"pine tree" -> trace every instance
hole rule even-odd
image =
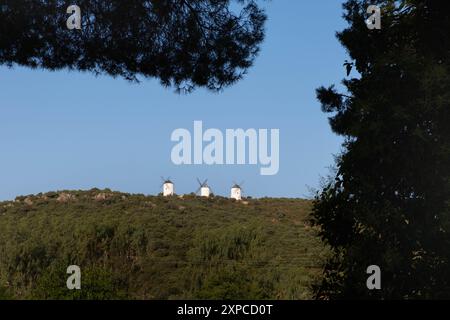
[[[126,0],[78,0],[73,2],[81,9],[81,29],[68,30],[67,21],[70,16],[67,12],[69,2],[60,0],[1,0],[0,5],[0,65],[12,66],[17,65],[51,70],[70,69],[123,77],[131,81],[137,81],[144,78],[157,78],[166,86],[171,86],[177,89],[189,91],[197,87],[203,87],[213,90],[219,90],[238,81],[252,65],[264,36],[264,26],[266,18],[263,10],[252,0]]]
[[[321,227],[321,237],[333,248],[333,254],[325,266],[323,279],[316,289],[316,298],[327,299],[367,298],[404,299],[450,298],[450,28],[450,15],[446,1],[427,0],[377,1],[349,0],[344,4],[345,16],[350,26],[336,36],[347,50],[359,75],[343,81],[345,89],[338,91],[334,86],[318,88],[317,94],[324,112],[330,113],[330,123],[334,132],[345,137],[344,150],[336,161],[336,173],[316,198],[312,221]],[[369,30],[366,25],[367,9],[374,1],[382,10],[382,26],[380,30]],[[382,290],[368,290],[366,268],[371,265],[378,265],[381,269]]]

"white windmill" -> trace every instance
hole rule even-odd
[[[211,188],[208,186],[207,181],[208,181],[207,179],[202,183],[197,177],[197,182],[199,183],[199,187],[196,192],[198,194],[202,197],[204,197],[209,198],[211,194]]]
[[[164,197],[173,196],[175,192],[173,183],[170,179],[170,177],[168,178],[161,177],[161,178],[163,182],[161,186],[163,189],[163,195]]]
[[[234,184],[231,189],[231,193],[230,198],[239,201],[243,200],[242,199],[242,188],[243,182],[242,182],[239,184],[233,182]]]

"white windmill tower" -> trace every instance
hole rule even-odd
[[[208,186],[207,181],[208,181],[207,179],[202,183],[197,177],[197,182],[199,183],[199,187],[196,192],[198,194],[202,197],[204,197],[209,198],[211,194],[211,188]]]
[[[166,179],[163,177],[161,177],[161,178],[163,182],[161,186],[163,189],[163,195],[164,197],[173,196],[175,192],[173,183],[170,179],[170,177]]]
[[[231,189],[231,193],[230,198],[239,201],[243,200],[242,199],[242,188],[243,182],[242,182],[239,184],[238,184],[234,182],[234,184]]]

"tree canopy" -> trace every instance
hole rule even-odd
[[[132,81],[137,81],[141,78],[158,78],[163,85],[189,91],[197,87],[205,87],[212,90],[219,90],[238,81],[252,65],[264,38],[265,12],[252,0],[107,0],[77,0],[72,3],[60,0],[1,0],[0,5],[0,64],[9,66],[18,65],[34,68],[42,68],[56,70],[65,68],[123,77]],[[70,4],[76,4],[81,10],[81,29],[68,30],[66,23],[70,15],[66,11]]]
[[[445,1],[408,0],[398,1],[389,0],[377,1],[349,0],[344,4],[345,14],[349,27],[336,35],[353,61],[359,75],[343,81],[344,93],[332,86],[316,90],[324,112],[330,113],[330,123],[333,130],[346,138],[344,151],[337,159],[335,174],[316,199],[313,216],[314,222],[322,228],[321,236],[333,249],[334,254],[325,266],[324,279],[317,288],[316,295],[320,298],[369,298],[402,299],[450,298],[450,54],[450,14]],[[367,7],[374,3],[380,6],[382,14],[382,29],[369,31],[364,21],[368,18]],[[381,269],[382,289],[371,291],[366,287],[366,268],[371,265],[378,265]]]

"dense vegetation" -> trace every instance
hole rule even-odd
[[[164,86],[170,86],[188,91],[198,87],[207,88],[214,91],[222,89],[240,80],[253,64],[264,37],[265,13],[254,0],[129,0],[125,1],[79,0],[70,2],[59,0],[3,0],[0,4],[0,65],[12,66],[16,65],[51,70],[69,69],[123,77],[131,81],[137,81],[149,78],[159,79]],[[81,30],[69,30],[66,26],[66,21],[71,15],[66,13],[69,5],[76,5],[80,8]]]
[[[291,199],[247,199],[241,202],[219,197],[204,199],[193,195],[169,198],[128,194],[94,189],[89,191],[75,191],[55,192],[18,198],[14,201],[0,203],[0,298],[27,299],[173,299],[181,298],[210,299],[234,298],[239,299],[303,299],[312,297],[310,286],[313,280],[320,275],[320,267],[326,251],[316,235],[318,231],[307,224],[311,206],[310,201]],[[73,264],[80,266],[82,273],[82,290],[69,291],[66,287],[66,267]]]
[[[335,299],[350,298],[415,299],[450,298],[450,36],[450,14],[447,1],[425,0],[348,0],[345,4],[345,18],[350,26],[337,36],[347,50],[358,72],[357,77],[344,80],[345,92],[341,93],[332,87],[318,89],[318,96],[324,111],[331,114],[330,123],[334,132],[346,137],[345,150],[337,160],[337,172],[318,197],[314,207],[315,222],[321,227],[321,236],[334,250],[325,267],[325,277],[317,292],[318,297]],[[369,4],[379,4],[382,14],[382,30],[369,30],[365,24]],[[368,291],[366,285],[366,268],[374,264],[381,268],[382,290]]]

